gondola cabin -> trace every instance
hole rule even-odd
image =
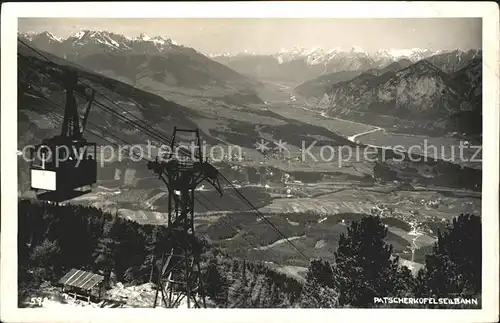
[[[66,89],[66,103],[60,135],[44,140],[31,151],[31,165],[30,169],[31,183],[31,189],[37,191],[46,191],[37,198],[55,202],[60,202],[85,193],[78,189],[94,185],[97,181],[96,143],[87,142],[83,135],[92,102],[94,98],[94,91],[92,90],[90,95],[86,94],[85,89],[78,88],[78,76],[74,71],[66,70],[60,78]],[[78,105],[75,97],[75,93],[86,99],[87,103],[83,119],[79,118]]]
[[[96,144],[82,140],[73,140],[66,138],[46,140],[41,144],[34,147],[31,152],[31,188],[36,191],[40,190],[53,192],[68,193],[77,189],[96,184],[97,178]]]

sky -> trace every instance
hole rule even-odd
[[[231,19],[209,18],[167,18],[161,19],[129,18],[23,18],[19,20],[19,31],[24,32],[32,31],[36,32],[49,31],[59,37],[67,37],[83,29],[110,31],[132,37],[145,33],[150,37],[159,36],[170,38],[180,44],[191,47],[206,53],[240,53],[245,51],[263,53],[269,53],[295,48],[312,48],[317,47],[326,49],[359,47],[366,51],[375,51],[381,49],[400,49],[421,48],[433,50],[468,49],[481,49],[482,18],[417,18],[341,19],[307,18],[283,19],[259,18],[245,19],[237,18]]]

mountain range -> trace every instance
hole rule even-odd
[[[66,38],[60,38],[47,31],[39,33],[18,33],[18,37],[40,49],[75,62],[113,77],[121,77],[123,81],[134,82],[142,76],[142,69],[153,69],[157,80],[167,80],[167,84],[195,87],[213,85],[222,86],[232,82],[238,88],[251,89],[261,84],[251,79],[303,82],[332,73],[347,72],[362,72],[384,68],[392,63],[405,60],[414,63],[422,59],[426,59],[447,73],[452,73],[466,66],[468,61],[482,54],[480,50],[471,50],[435,51],[417,48],[407,49],[382,49],[371,53],[356,47],[345,49],[338,48],[330,49],[314,48],[310,49],[294,48],[271,54],[250,53],[246,52],[238,54],[204,54],[192,48],[178,44],[170,38],[162,36],[150,37],[143,33],[138,37],[129,37],[108,31],[82,30]],[[178,72],[171,72],[169,68],[175,69],[180,64],[195,71],[197,81],[185,80],[187,72],[180,76]],[[124,54],[135,56],[127,59],[127,72],[116,67],[115,58],[123,66]],[[162,71],[155,71],[158,65],[165,66]],[[159,55],[168,59],[151,58]],[[132,74],[131,70],[139,70]],[[101,56],[104,52],[108,55]]]
[[[394,62],[407,60],[413,63],[423,59],[427,59],[440,68],[447,72],[452,72],[464,67],[470,59],[481,56],[481,50],[432,51],[427,49],[421,49],[417,48],[405,50],[379,50],[375,52],[367,52],[355,47],[349,50],[337,49],[326,50],[320,49],[309,50],[305,49],[293,49],[289,51],[283,51],[273,54],[242,53],[235,55],[224,54],[220,55],[211,55],[211,58],[230,67],[239,73],[261,79],[276,80],[294,82],[303,82],[321,76],[332,73],[356,71],[360,72],[382,68]]]
[[[35,33],[19,33],[18,38],[37,48],[76,63],[92,70],[125,82],[133,86],[157,92],[194,90],[210,97],[211,90],[215,90],[217,95],[237,93],[241,91],[245,93],[254,93],[255,88],[260,86],[259,82],[242,75],[223,65],[214,61],[190,47],[180,45],[168,38],[159,36],[151,38],[144,34],[134,38],[106,31],[83,30],[66,38],[60,38],[49,32]]]
[[[181,45],[166,37],[150,37],[144,34],[134,38],[106,31],[83,30],[66,38],[60,38],[49,32],[34,33],[19,33],[19,38],[40,49],[87,69],[184,105],[196,97],[203,98],[210,97],[234,106],[250,104],[266,104],[259,98],[259,91],[263,86],[262,81],[291,82],[298,85],[294,90],[296,95],[319,102],[325,114],[408,132],[445,132],[465,129],[476,133],[480,131],[481,89],[481,50],[434,51],[423,49],[364,51],[358,48],[344,49],[294,49],[273,54],[244,53],[235,55],[225,54],[204,54],[192,48]],[[180,102],[173,97],[181,92],[188,100]],[[469,125],[469,120],[476,120],[474,126]]]
[[[326,115],[372,124],[389,129],[411,133],[417,132],[429,134],[433,133],[440,134],[455,131],[466,132],[472,134],[481,133],[481,60],[477,58],[468,62],[466,66],[458,71],[450,74],[446,73],[426,59],[410,65],[406,60],[402,64],[394,63],[381,70],[364,72],[348,80],[343,80],[329,84],[326,90],[322,108]],[[311,88],[311,84],[325,84],[324,80],[317,79],[298,86],[296,90],[304,92]],[[339,78],[337,72],[328,79]]]
[[[365,71],[361,70],[351,71],[344,71],[326,74],[305,82],[295,88],[296,93],[305,97],[322,97],[326,92],[330,91],[332,86],[337,83],[350,80],[356,78],[357,76],[364,75],[364,78],[382,75],[390,71],[396,71],[409,66],[413,63],[407,59],[402,59],[380,68],[373,68]]]
[[[174,41],[166,37],[158,36],[152,38],[143,33],[138,37],[133,38],[107,31],[86,30],[82,30],[66,38],[58,37],[47,31],[39,33],[27,32],[29,33],[18,32],[19,39],[27,40],[40,49],[71,59],[75,56],[82,56],[95,53],[98,51],[121,52],[130,52],[148,54],[156,54],[174,51],[189,50],[193,49],[179,45]]]

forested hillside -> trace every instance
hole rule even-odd
[[[156,268],[151,272],[154,253],[156,259],[160,259],[162,253],[167,252],[165,247],[168,243],[166,226],[158,226],[158,237],[155,244],[155,225],[142,225],[102,211],[96,208],[70,205],[62,206],[33,202],[29,200],[21,200],[19,204],[19,270],[19,290],[20,300],[31,290],[38,288],[43,281],[55,282],[72,268],[77,268],[101,273],[108,278],[110,286],[118,281],[127,284],[142,284],[148,282],[151,276],[156,274]],[[294,278],[270,269],[265,265],[249,263],[243,260],[231,258],[206,245],[205,241],[198,241],[205,246],[202,258],[202,270],[205,275],[208,296],[224,307],[273,307],[288,306],[297,301],[301,288],[301,283]],[[251,297],[242,296],[246,290]]]
[[[249,262],[243,259],[229,257],[201,239],[196,243],[203,248],[202,261],[202,278],[211,307],[245,308],[334,307],[360,307],[395,306],[373,303],[373,298],[386,296],[401,297],[416,296],[420,297],[445,296],[481,297],[481,222],[478,216],[460,215],[442,232],[432,252],[427,256],[426,266],[415,278],[406,267],[398,266],[398,259],[393,255],[391,246],[384,242],[388,230],[379,217],[365,217],[351,224],[346,234],[342,234],[333,264],[318,258],[311,260],[305,282],[270,267],[266,263]],[[153,262],[165,251],[168,242],[166,227],[158,226],[157,239],[155,239],[155,225],[142,225],[102,211],[96,208],[70,205],[58,206],[21,199],[19,203],[18,273],[19,302],[45,282],[56,283],[70,268],[77,268],[104,274],[108,287],[120,282],[126,285],[138,285],[148,282],[156,272]]]

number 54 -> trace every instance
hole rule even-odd
[[[35,305],[42,306],[43,301],[42,297],[34,297],[30,298],[30,303],[31,305]]]

